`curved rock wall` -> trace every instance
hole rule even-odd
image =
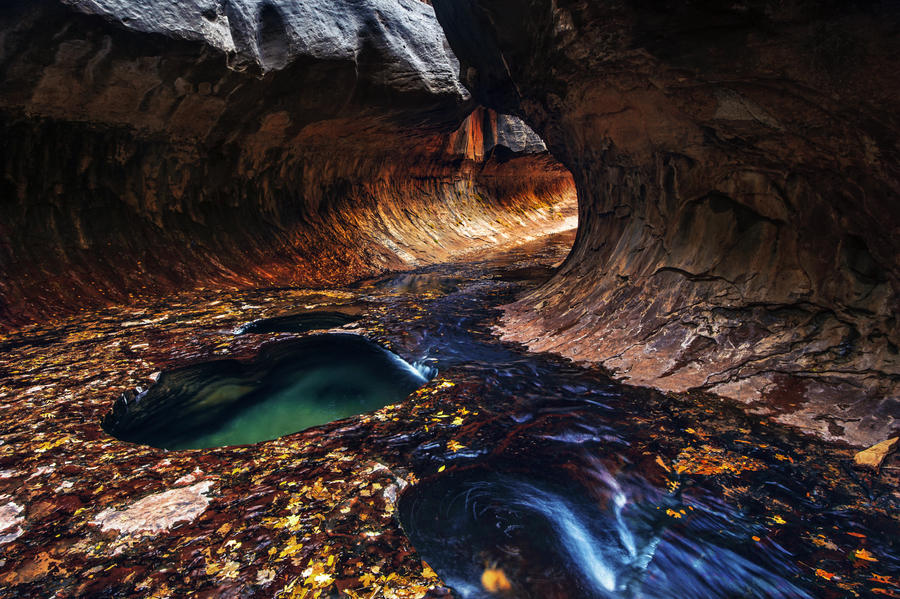
[[[566,218],[564,204],[575,198],[571,176],[545,152],[540,140],[517,119],[478,109],[456,77],[457,64],[428,5],[413,1],[359,2],[347,11],[336,5],[263,2],[161,2],[146,6],[128,2],[46,0],[7,4],[0,11],[0,127],[4,141],[0,159],[0,327],[97,304],[198,286],[333,285],[382,271],[437,260],[546,228],[560,227]]]
[[[552,283],[507,309],[505,337],[576,359],[602,363],[623,379],[672,391],[707,390],[742,401],[828,437],[864,444],[881,438],[900,425],[900,300],[900,156],[897,99],[900,88],[900,13],[896,3],[772,2],[592,2],[584,0],[435,0],[435,10],[462,65],[463,79],[480,102],[502,111],[518,113],[539,132],[551,150],[573,173],[579,195],[580,229],[573,253]]]

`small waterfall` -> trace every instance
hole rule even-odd
[[[428,362],[435,362],[435,360],[428,358],[424,358],[422,359],[413,361],[411,365],[426,381],[434,379],[439,372],[437,367]]]
[[[741,530],[746,524],[738,512],[718,513],[715,507],[693,501],[694,514],[708,513],[722,523],[712,532],[699,518],[696,526],[686,519],[674,526],[666,512],[674,498],[639,479],[614,477],[598,461],[586,456],[576,482],[562,471],[523,474],[519,462],[446,475],[408,491],[401,500],[400,515],[405,529],[422,555],[464,599],[488,599],[493,596],[478,583],[485,567],[500,567],[515,585],[513,597],[536,598],[559,592],[576,599],[668,599],[675,595],[684,599],[743,596],[773,599],[810,599],[810,595],[787,579],[793,572],[770,562],[754,563],[731,547],[735,531],[719,530],[723,526]]]
[[[615,568],[603,551],[604,548],[584,525],[583,520],[576,515],[562,497],[525,484],[516,486],[521,507],[535,511],[548,519],[559,535],[557,541],[578,568],[586,580],[590,581],[595,590],[599,592],[616,590]]]

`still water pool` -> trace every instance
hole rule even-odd
[[[344,312],[332,311],[310,311],[256,320],[242,325],[236,332],[240,334],[294,333],[300,333],[317,330],[337,328],[359,320],[359,316],[349,311]]]
[[[105,430],[119,439],[169,449],[192,449],[257,443],[351,416],[371,411],[401,400],[428,381],[425,376],[397,355],[359,335],[332,332],[268,345],[253,361],[219,360],[184,367],[164,373],[149,390],[123,395],[103,423]]]

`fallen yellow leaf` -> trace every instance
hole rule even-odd
[[[895,437],[884,441],[857,453],[854,457],[854,461],[857,466],[875,469],[878,470],[885,459],[894,449],[900,439],[900,437]]]
[[[657,455],[655,460],[658,465],[663,468],[666,472],[670,472],[670,469],[665,463],[661,457]]]
[[[864,548],[860,548],[854,552],[854,556],[858,559],[866,561],[875,562],[879,561],[873,555]]]
[[[512,586],[502,569],[496,568],[488,568],[484,570],[481,578],[481,582],[484,589],[491,593],[503,592],[511,590]]]
[[[464,445],[455,440],[450,440],[447,444],[447,449],[454,452],[458,451],[466,447]]]

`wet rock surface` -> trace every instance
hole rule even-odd
[[[706,395],[666,395],[617,383],[602,372],[501,341],[490,332],[504,304],[539,285],[572,245],[572,233],[541,244],[524,245],[511,253],[479,261],[422,268],[416,273],[433,284],[402,287],[402,273],[335,290],[290,289],[185,293],[127,308],[106,308],[29,327],[0,338],[11,349],[0,355],[0,495],[5,535],[20,528],[19,536],[0,546],[0,591],[5,597],[64,596],[313,596],[388,597],[465,596],[465,584],[480,590],[483,578],[499,589],[503,579],[522,596],[573,597],[549,575],[571,565],[537,552],[508,553],[502,545],[466,545],[455,522],[447,522],[446,535],[454,566],[472,573],[462,581],[436,557],[432,564],[428,544],[416,545],[428,529],[404,529],[403,504],[442,490],[462,489],[454,481],[507,481],[507,486],[492,491],[509,514],[527,524],[540,518],[522,518],[508,485],[530,484],[564,490],[589,522],[610,522],[617,484],[624,498],[623,517],[644,547],[646,539],[630,519],[646,510],[667,547],[658,553],[676,560],[708,541],[729,550],[696,566],[702,570],[729,563],[753,568],[774,564],[769,576],[814,597],[883,596],[898,592],[898,460],[891,455],[879,473],[853,469],[851,448],[822,442]],[[356,330],[407,359],[438,368],[437,378],[404,400],[372,412],[257,445],[189,451],[167,451],[118,441],[104,433],[99,424],[116,394],[152,384],[161,371],[222,358],[251,359],[267,343],[299,339],[316,333],[234,334],[240,323],[296,311],[298,305],[333,310],[362,303],[369,305]],[[693,575],[656,564],[682,592]],[[608,562],[615,572],[635,572],[637,563]],[[577,588],[592,588],[576,567]],[[43,338],[43,345],[19,343],[24,338]]]
[[[183,487],[150,495],[121,510],[108,509],[98,514],[91,523],[97,525],[103,532],[116,531],[125,535],[139,532],[156,533],[166,531],[179,522],[190,522],[203,513],[210,503],[206,495],[212,485],[209,480],[189,487]]]
[[[810,2],[615,3],[534,1],[521,6],[499,0],[436,0],[434,8],[461,63],[462,78],[480,103],[524,117],[574,175],[580,201],[580,229],[573,254],[552,282],[507,309],[506,338],[576,359],[601,363],[625,381],[675,391],[706,390],[731,398],[823,436],[868,445],[894,435],[900,418],[900,331],[896,315],[900,304],[898,134],[896,99],[900,86],[896,64],[900,15],[896,3],[874,2],[851,6]]]
[[[13,502],[10,502],[0,507],[0,543],[6,543],[11,542],[18,538],[24,532],[20,525],[24,523],[24,518],[21,514],[25,508]]]

